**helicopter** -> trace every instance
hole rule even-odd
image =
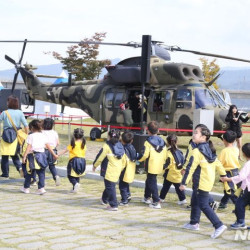
[[[39,78],[49,76],[36,74],[33,70],[36,68],[29,64],[22,65],[21,63],[27,42],[42,43],[76,43],[81,44],[81,42],[67,41],[32,41],[24,40],[23,50],[20,59],[18,63],[13,59],[5,54],[5,59],[16,66],[16,71],[13,82],[12,90],[14,90],[17,77],[20,72],[29,94],[32,99],[44,101],[82,109],[85,112],[96,121],[103,125],[125,126],[125,122],[123,112],[121,112],[120,105],[125,99],[128,103],[132,112],[133,123],[131,127],[142,126],[151,121],[155,120],[159,122],[160,128],[173,129],[180,135],[191,135],[190,131],[183,130],[193,130],[193,120],[194,110],[198,109],[214,111],[214,131],[226,130],[227,126],[225,122],[225,118],[228,112],[229,106],[219,91],[214,88],[212,84],[216,79],[210,82],[205,82],[202,70],[197,66],[191,64],[170,62],[171,57],[168,51],[174,51],[185,52],[245,62],[250,62],[249,60],[190,50],[184,50],[175,46],[166,46],[163,42],[151,41],[151,36],[148,36],[147,47],[143,49],[143,43],[122,43],[82,42],[91,44],[129,46],[127,47],[142,48],[142,56],[129,58],[121,61],[115,65],[106,66],[107,73],[102,80],[95,80],[73,81],[70,73],[68,83],[64,83],[55,85],[51,84],[44,84]],[[93,127],[90,133],[94,134],[96,138],[100,138],[102,133],[107,131],[106,127],[99,128]],[[142,81],[142,70],[146,68],[146,78]],[[145,50],[148,54],[145,59]],[[164,130],[160,133],[167,134]],[[222,135],[215,132],[214,135]]]

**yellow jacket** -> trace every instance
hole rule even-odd
[[[117,182],[120,176],[121,172],[124,168],[126,164],[126,157],[124,152],[120,159],[117,158],[114,154],[108,143],[106,143],[98,154],[93,164],[93,165],[95,168],[99,166],[101,163],[105,165],[106,171],[104,175],[103,175],[105,179],[110,181],[113,182]]]
[[[181,183],[182,178],[181,169],[177,169],[176,167],[176,163],[174,159],[173,155],[170,150],[167,150],[167,154],[166,156],[167,160],[168,158],[170,159],[169,164],[165,171],[166,171],[166,179],[171,182],[174,183]]]
[[[239,149],[235,147],[225,147],[221,152],[218,158],[221,162],[226,171],[228,171],[234,169],[238,169],[240,168],[240,164],[238,159],[239,155]]]
[[[163,172],[163,165],[165,164],[166,158],[166,152],[167,150],[164,142],[162,138],[158,136],[150,136],[144,144],[144,152],[142,156],[139,160],[139,162],[147,161],[145,163],[146,171],[151,174],[162,174]],[[162,149],[160,152],[157,152],[155,148],[149,141],[154,142],[163,148]]]
[[[209,152],[209,147],[208,143],[203,143],[203,145],[200,145],[192,151],[192,155],[190,158],[189,163],[186,168],[186,171],[184,175],[182,180],[182,184],[185,185],[189,182],[195,170],[197,175],[196,175],[198,183],[198,189],[202,190],[203,191],[209,192],[211,191],[214,184],[215,178],[215,171],[217,170],[221,176],[226,176],[226,173],[221,163],[216,157],[215,155],[210,154],[209,156],[210,158],[204,156],[204,154],[200,151],[199,147],[202,148],[206,148],[206,152]]]

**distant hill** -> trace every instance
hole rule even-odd
[[[220,73],[222,74],[221,75],[217,81],[218,86],[223,89],[234,90],[250,90],[250,68],[235,68],[229,67],[231,68],[221,68]]]

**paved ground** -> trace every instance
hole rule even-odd
[[[61,178],[62,186],[55,187],[53,180],[50,178],[46,180],[46,194],[42,196],[35,195],[36,187],[32,187],[32,194],[24,194],[19,191],[23,181],[13,169],[11,175],[17,178],[0,182],[0,249],[120,249],[190,249],[194,248],[205,249],[249,249],[249,241],[235,241],[235,231],[226,231],[222,237],[216,240],[210,239],[210,235],[214,230],[206,218],[202,216],[199,232],[191,232],[180,228],[189,219],[189,211],[185,208],[177,205],[176,195],[170,194],[160,210],[150,208],[140,202],[144,191],[140,188],[132,188],[133,199],[128,207],[120,207],[118,212],[107,211],[104,206],[100,205],[99,199],[103,188],[103,181],[82,179],[79,194],[69,194],[68,191],[71,187],[66,178]],[[232,205],[226,210],[218,213],[219,217],[228,225],[236,220],[232,212]],[[246,215],[250,220],[250,214],[248,210]]]

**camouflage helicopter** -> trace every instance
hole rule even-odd
[[[100,80],[73,81],[70,74],[68,83],[64,83],[55,85],[42,83],[39,77],[49,77],[46,75],[40,75],[33,72],[35,68],[31,65],[27,64],[22,67],[21,63],[27,42],[62,43],[80,43],[82,42],[52,41],[24,41],[21,57],[18,63],[5,54],[5,59],[15,65],[17,71],[14,77],[12,90],[14,90],[17,77],[20,72],[29,94],[31,98],[81,109],[91,116],[95,121],[99,122],[103,125],[108,125],[125,126],[124,117],[119,105],[126,99],[132,111],[133,124],[131,126],[136,127],[140,126],[152,120],[157,120],[160,124],[160,128],[172,129],[176,129],[178,134],[186,135],[191,133],[180,130],[189,130],[193,128],[193,114],[195,109],[214,110],[214,130],[225,130],[227,127],[225,120],[229,107],[222,96],[212,85],[213,81],[209,82],[205,82],[202,71],[198,66],[182,63],[176,63],[170,62],[170,55],[168,51],[190,52],[196,54],[216,57],[245,62],[250,62],[243,59],[189,50],[184,50],[175,46],[166,46],[160,42],[151,41],[151,37],[149,36],[147,42],[137,43],[128,43],[124,44],[120,43],[84,42],[82,43],[126,46],[135,48],[142,47],[142,56],[129,58],[121,61],[115,65],[106,67],[108,73]],[[95,127],[91,132],[99,139],[106,128],[99,129]],[[144,80],[142,74],[143,68],[146,70]],[[163,135],[167,131],[162,131]],[[144,53],[148,53],[146,57]]]

